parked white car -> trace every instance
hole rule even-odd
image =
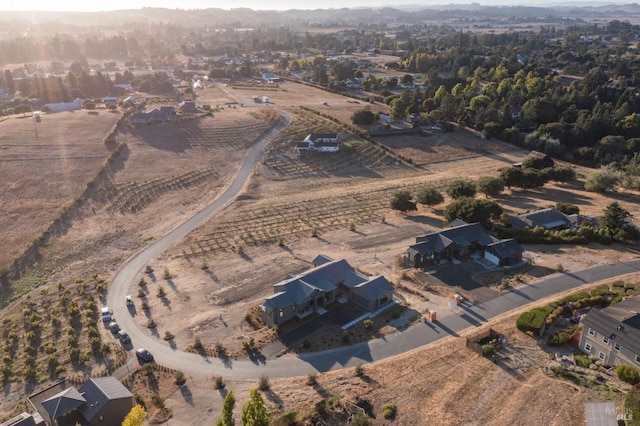
[[[112,318],[112,314],[108,306],[104,306],[106,307],[101,308],[101,317],[103,321],[110,321]]]

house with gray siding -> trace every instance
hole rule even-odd
[[[635,296],[604,308],[592,308],[581,320],[582,327],[579,346],[580,350],[587,354],[597,358],[607,365],[628,364],[640,369],[640,296]]]
[[[303,318],[312,314],[317,314],[321,315],[327,312],[327,307],[333,303],[338,302],[344,303],[350,301],[368,310],[372,311],[392,301],[393,287],[383,276],[370,277],[355,270],[344,260],[334,260],[324,255],[320,255],[313,260],[314,268],[296,276],[289,275],[283,280],[273,286],[274,294],[266,298],[260,307],[263,320],[269,326],[282,324],[294,318]]]

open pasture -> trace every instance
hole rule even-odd
[[[110,152],[109,147],[104,144],[104,139],[121,115],[103,110],[89,111],[83,110],[43,115],[41,123],[36,123],[29,113],[26,117],[14,116],[0,121],[0,226],[3,244],[3,248],[0,252],[0,267],[7,267],[26,247],[31,239],[38,236],[49,227],[64,206],[69,205],[85,190],[86,186],[96,175],[103,165]]]

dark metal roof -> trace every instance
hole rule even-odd
[[[130,399],[134,396],[128,389],[113,376],[108,376],[99,378],[92,378],[81,386],[80,391],[84,396],[86,403],[81,409],[81,414],[87,421],[91,421],[100,410],[111,400],[124,399]]]
[[[52,419],[56,419],[70,412],[86,403],[85,398],[81,395],[76,388],[70,387],[55,395],[41,402],[41,404]]]
[[[314,263],[325,261],[307,272],[286,279],[274,285],[275,294],[265,298],[264,306],[272,310],[288,306],[294,303],[300,304],[306,301],[316,292],[329,292],[335,290],[340,283],[351,288],[367,285],[380,277],[371,278],[353,269],[344,259],[338,260],[332,260],[324,255],[314,258]],[[381,282],[374,282],[373,287],[382,286]]]
[[[581,321],[584,327],[588,327],[592,329],[613,341],[630,350],[635,354],[640,355],[640,296],[635,296],[605,308],[594,308],[589,311]]]
[[[517,229],[529,227],[534,228],[540,226],[546,229],[551,229],[561,227],[572,228],[572,223],[568,216],[561,212],[553,208],[549,208],[514,216],[509,218],[507,222]]]
[[[466,247],[474,243],[484,246],[500,241],[488,234],[481,224],[477,223],[468,224],[464,224],[437,232],[430,233],[416,239],[418,243],[409,247],[409,249],[417,253],[422,253],[441,252],[447,248],[454,248],[457,246]]]
[[[487,249],[491,249],[493,251],[501,258],[507,258],[511,256],[516,253],[523,253],[524,251],[518,242],[514,239],[506,239],[508,240],[503,240],[487,245]]]

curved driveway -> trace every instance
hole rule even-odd
[[[228,188],[210,204],[173,230],[128,260],[116,274],[108,290],[107,299],[107,305],[113,311],[113,315],[121,328],[127,331],[136,347],[145,347],[150,350],[159,361],[168,365],[172,365],[169,355],[173,355],[171,349],[159,340],[147,335],[143,330],[138,329],[128,308],[125,304],[125,296],[131,292],[131,287],[137,275],[146,265],[179,240],[218,213],[235,199],[242,190],[253,172],[255,165],[262,157],[264,148],[285,127],[291,122],[291,115],[281,110],[282,117],[279,123],[264,134],[256,144],[249,149],[236,175]],[[134,364],[131,359],[130,364]]]
[[[129,292],[138,273],[151,261],[176,242],[210,218],[235,199],[245,185],[262,153],[264,148],[291,119],[286,113],[281,122],[249,150],[238,172],[230,186],[216,199],[201,211],[128,261],[118,272],[112,282],[108,292],[107,301],[121,327],[129,333],[136,348],[145,347],[152,352],[159,363],[193,374],[217,374],[232,378],[245,379],[254,379],[263,375],[274,377],[304,376],[310,373],[355,366],[364,362],[372,362],[400,354],[449,336],[458,336],[459,332],[470,327],[477,327],[500,315],[546,297],[607,278],[640,271],[640,259],[614,264],[598,266],[579,271],[562,273],[503,292],[500,296],[481,304],[472,306],[462,305],[444,312],[438,312],[438,322],[414,325],[385,338],[320,352],[308,353],[296,355],[290,354],[274,359],[256,358],[235,360],[223,360],[181,351],[169,346],[159,337],[149,336],[145,331],[138,328],[123,301]],[[136,364],[135,357],[131,357],[127,365],[127,371]],[[127,372],[120,368],[113,375],[123,375]]]

